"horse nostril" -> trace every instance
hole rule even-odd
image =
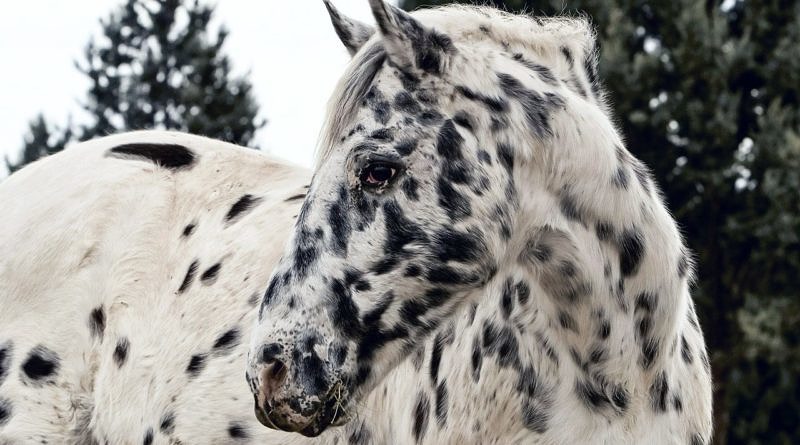
[[[285,376],[287,371],[285,365],[280,361],[274,361],[271,365],[269,371],[270,376],[274,379],[282,381]]]
[[[263,406],[271,406],[275,395],[278,391],[285,379],[288,373],[288,369],[284,363],[276,359],[272,359],[269,363],[262,365],[260,372],[261,387],[259,389],[259,398]]]

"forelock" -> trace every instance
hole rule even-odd
[[[338,136],[346,132],[346,128],[357,113],[358,105],[364,97],[386,58],[386,52],[381,42],[372,40],[365,45],[354,57],[344,74],[339,81],[329,102],[325,122],[323,126],[320,142],[317,152],[317,165],[327,158],[336,144]]]

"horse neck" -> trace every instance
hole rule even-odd
[[[621,381],[638,381],[647,385],[673,362],[680,334],[686,322],[697,325],[688,290],[690,262],[673,218],[669,214],[646,167],[627,152],[605,116],[596,115],[600,110],[589,110],[579,119],[568,120],[560,133],[571,135],[571,142],[556,135],[548,154],[540,156],[538,162],[523,162],[514,174],[518,189],[539,191],[521,194],[514,233],[506,255],[506,265],[484,298],[501,302],[501,311],[509,281],[531,284],[530,311],[528,327],[537,336],[547,339],[568,353],[571,363],[586,373]],[[578,121],[598,122],[595,128],[568,128]]]

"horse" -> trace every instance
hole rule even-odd
[[[647,168],[627,151],[614,126],[597,77],[593,33],[585,20],[515,16],[484,7],[447,7],[408,14],[380,1],[372,0],[378,30],[348,18],[325,1],[336,32],[353,59],[331,99],[314,172],[227,143],[175,132],[137,131],[84,142],[21,169],[0,184],[2,218],[0,272],[0,444],[43,443],[97,444],[572,443],[709,443],[711,435],[711,386],[708,358],[689,292],[693,262]]]
[[[353,58],[331,101],[315,174],[287,245],[262,300],[248,355],[247,375],[259,420],[268,427],[315,437],[329,428],[359,419],[360,427],[380,443],[708,443],[711,433],[711,389],[708,359],[689,291],[693,262],[647,168],[627,151],[614,125],[598,79],[594,34],[584,19],[515,17],[489,8],[455,7],[406,13],[380,0],[369,0],[377,30],[342,15],[327,1],[335,29]]]

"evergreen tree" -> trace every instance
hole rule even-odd
[[[228,32],[223,26],[213,31],[213,7],[195,1],[171,0],[128,0],[102,24],[102,38],[91,40],[85,49],[83,59],[75,65],[92,82],[82,107],[90,114],[91,122],[56,138],[84,140],[122,131],[155,128],[181,130],[252,147],[255,132],[266,123],[258,117],[258,107],[249,80],[232,75],[230,60],[222,51]],[[13,171],[43,155],[63,148],[64,144],[45,149],[35,146],[42,141],[36,139],[22,149],[25,153],[19,163],[8,167]],[[48,126],[42,121],[36,129],[40,134]]]
[[[6,155],[5,160],[6,166],[11,174],[23,166],[40,158],[64,149],[65,145],[72,139],[73,135],[69,125],[64,129],[53,128],[51,125],[47,123],[43,115],[39,114],[36,118],[29,123],[28,134],[24,136],[23,145],[19,161],[13,163]]]
[[[800,443],[800,427],[796,420],[800,405],[800,335],[796,329],[800,315],[800,110],[800,1],[781,1],[601,0],[494,0],[487,2],[503,9],[549,15],[586,11],[597,28],[601,53],[600,68],[616,118],[630,150],[652,167],[699,263],[699,277],[694,294],[710,351],[715,385],[715,442],[720,443]],[[451,2],[447,0],[403,0],[404,9]]]

